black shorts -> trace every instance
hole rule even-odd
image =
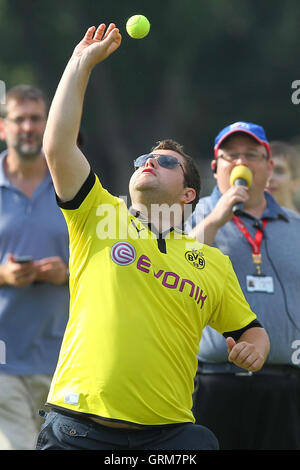
[[[46,419],[38,438],[36,449],[39,450],[218,450],[218,441],[212,432],[204,426],[189,423],[151,427],[151,429],[124,429],[108,427],[80,417],[65,414],[55,411],[51,411],[46,415]]]

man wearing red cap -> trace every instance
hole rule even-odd
[[[246,373],[226,360],[227,348],[223,338],[209,327],[205,328],[200,345],[198,373],[195,380],[194,413],[197,421],[211,428],[219,440],[221,449],[300,449],[300,319],[299,315],[300,295],[299,283],[300,271],[300,244],[299,239],[300,217],[294,212],[279,206],[271,195],[265,191],[266,182],[271,173],[273,165],[270,149],[264,130],[261,126],[247,122],[238,122],[224,128],[215,138],[214,157],[211,165],[217,184],[210,196],[201,199],[187,225],[186,230],[205,243],[217,247],[230,258],[247,301],[269,334],[271,347],[266,363],[259,372]]]

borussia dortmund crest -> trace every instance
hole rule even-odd
[[[205,261],[203,253],[201,251],[194,249],[191,250],[186,252],[185,255],[185,259],[194,267],[198,269],[203,269],[205,266]]]

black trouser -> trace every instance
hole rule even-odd
[[[189,423],[174,425],[158,426],[154,429],[147,429],[135,430],[111,428],[77,416],[67,415],[52,410],[47,416],[39,436],[36,449],[39,450],[218,450],[218,443],[216,438],[213,433],[204,427]]]
[[[265,373],[261,371],[250,375],[237,375],[230,373],[204,373],[198,370],[195,380],[195,392],[193,397],[194,403],[193,412],[197,422],[208,427],[214,432],[219,442],[220,450],[291,450],[300,449],[300,370],[289,366],[265,367]]]

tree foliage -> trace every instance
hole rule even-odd
[[[0,77],[8,88],[20,83],[33,83],[45,90],[51,100],[65,65],[77,43],[90,25],[115,21],[124,36],[122,46],[114,56],[93,71],[87,92],[82,122],[82,128],[85,139],[85,151],[95,171],[100,174],[105,185],[118,195],[126,195],[132,160],[139,154],[146,152],[160,139],[170,137],[184,144],[186,151],[197,158],[205,180],[212,151],[214,136],[225,125],[238,120],[254,121],[264,126],[270,139],[289,140],[299,135],[299,107],[291,102],[291,83],[299,77],[297,63],[300,12],[299,3],[295,0],[284,2],[276,0],[188,0],[184,2],[177,0],[143,0],[102,2],[90,0],[50,0],[0,0]],[[125,32],[126,19],[137,12],[147,16],[151,23],[151,31],[147,38],[140,40],[131,39]]]

